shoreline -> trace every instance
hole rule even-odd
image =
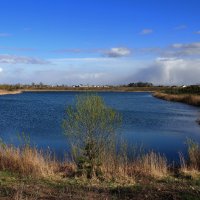
[[[200,104],[200,95],[190,94],[169,94],[161,92],[154,92],[152,95],[157,98],[169,101],[176,102],[184,103],[190,105],[194,106],[198,106],[199,108]]]
[[[10,91],[6,90],[0,90],[0,95],[20,94],[24,92],[147,92],[152,93],[156,91],[156,89],[148,88],[106,88],[108,89],[104,88],[67,88],[65,89],[23,89]]]
[[[19,94],[23,92],[24,91],[18,90],[14,91],[0,90],[0,96],[5,95],[15,94]]]
[[[116,89],[112,90],[114,89],[108,90],[103,90],[99,89],[101,90],[89,89],[90,90],[86,89],[79,89],[81,90],[76,89],[72,90],[74,89],[71,89],[67,90],[22,90],[22,92],[147,92],[151,93],[155,92],[151,90],[147,91],[144,91],[140,90],[142,91],[137,90],[133,91],[135,90],[119,90],[121,89],[114,90]]]

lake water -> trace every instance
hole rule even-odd
[[[98,94],[103,97],[107,105],[108,105],[115,109],[122,114],[123,120],[121,134],[123,138],[127,139],[128,143],[130,147],[137,143],[138,145],[142,145],[147,149],[152,149],[165,154],[170,159],[176,160],[180,151],[184,153],[186,152],[186,147],[185,142],[187,138],[192,138],[199,142],[200,142],[200,126],[194,121],[200,116],[199,108],[180,103],[170,102],[154,98],[150,93],[143,92],[139,93],[117,92],[99,92]],[[68,150],[67,146],[67,142],[61,127],[65,109],[69,105],[73,104],[77,94],[83,94],[80,92],[26,92],[21,94],[0,96],[0,136],[5,142],[19,145],[18,134],[23,132],[29,136],[32,144],[33,144],[40,148],[46,149],[49,147],[54,151],[59,158],[63,158],[64,152]]]

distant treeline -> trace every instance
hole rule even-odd
[[[20,89],[21,88],[17,85],[13,85],[3,84],[4,85],[0,85],[0,90],[4,90],[11,91]]]
[[[134,83],[130,83],[126,86],[131,87],[151,87],[154,85],[152,83],[146,82],[138,82]]]
[[[165,90],[165,93],[172,94],[196,94],[200,95],[200,85],[191,85],[191,86],[175,87],[176,86],[168,88]]]
[[[72,86],[64,85],[51,85],[43,84],[41,81],[40,83],[24,84],[4,84],[0,85],[0,90],[6,90],[10,91],[24,89],[36,89],[57,90],[63,90],[71,88],[79,87],[80,88],[100,88],[105,88],[103,89],[109,88],[113,88],[128,87],[151,87],[154,85],[151,83],[147,82],[143,82],[129,83],[128,85],[112,86],[102,86],[104,85],[99,86],[85,85],[85,86],[81,84],[77,86]]]
[[[33,83],[31,84],[4,84],[0,85],[0,90],[6,90],[11,91],[23,89],[63,89],[69,86],[61,85],[48,85],[41,83],[37,84]]]

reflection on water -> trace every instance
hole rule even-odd
[[[199,109],[195,107],[179,103],[169,102],[152,97],[150,93],[107,92],[97,93],[102,96],[107,104],[115,109],[122,114],[123,118],[121,133],[123,138],[127,139],[128,143],[130,147],[136,143],[141,144],[148,149],[152,149],[164,153],[169,159],[176,159],[179,151],[185,152],[185,142],[187,137],[192,138],[200,142],[200,127],[195,121],[198,117],[199,113]],[[18,144],[17,134],[23,132],[30,135],[32,143],[40,148],[45,148],[49,147],[55,151],[57,155],[61,157],[63,156],[63,150],[68,151],[66,138],[63,134],[61,126],[65,108],[70,104],[74,103],[75,96],[83,93],[75,92],[29,92],[16,95],[12,95],[0,96],[0,137],[7,142],[13,142],[14,144]]]

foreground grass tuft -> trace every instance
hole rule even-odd
[[[161,178],[166,177],[169,175],[168,168],[167,159],[163,156],[158,153],[152,152],[146,153],[148,154],[143,155],[136,160],[133,166],[133,171],[135,171],[145,176],[151,176],[155,178]]]
[[[51,160],[50,154],[46,153],[46,154],[41,151],[40,151],[35,148],[30,148],[29,146],[19,147],[18,148],[11,145],[9,146],[5,144],[1,144],[0,147],[0,170],[8,170],[12,172],[18,173],[22,175],[30,176],[39,177],[53,176],[55,171],[57,167],[57,163],[55,161]]]

